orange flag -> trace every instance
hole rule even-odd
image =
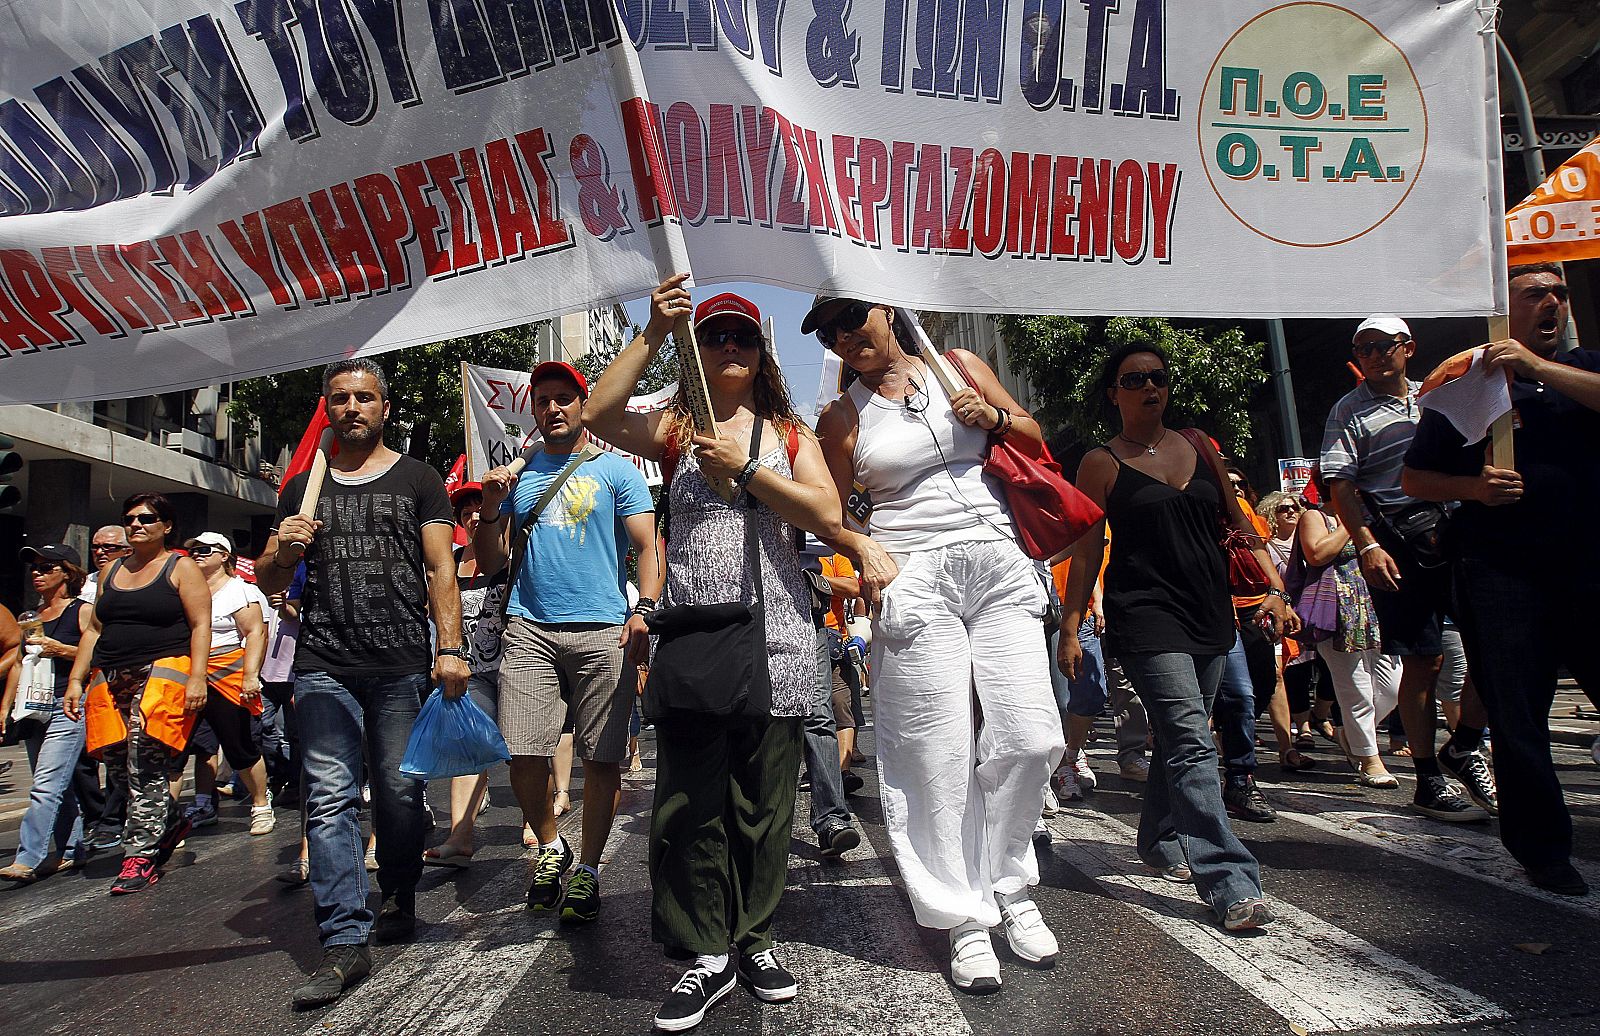
[[[1555,170],[1529,197],[1508,212],[1505,221],[1508,261],[1512,266],[1542,262],[1565,262],[1600,257],[1600,136]]]

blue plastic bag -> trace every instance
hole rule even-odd
[[[415,721],[400,768],[403,777],[430,780],[481,773],[497,762],[509,761],[510,755],[507,744],[493,720],[466,695],[453,699],[445,699],[440,688],[435,688],[421,708]]]

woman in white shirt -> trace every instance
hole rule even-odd
[[[274,830],[275,820],[268,792],[265,762],[253,736],[251,719],[262,712],[260,673],[267,643],[261,592],[235,575],[235,556],[227,536],[209,531],[186,541],[185,548],[205,576],[212,595],[211,646],[207,669],[208,693],[202,715],[215,734],[223,756],[240,777],[251,797],[250,834],[264,835]],[[197,758],[196,801],[189,818],[197,828],[216,821],[215,770],[209,758]]]

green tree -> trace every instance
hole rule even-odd
[[[1000,318],[1000,330],[1014,371],[1026,377],[1037,391],[1038,416],[1047,429],[1065,429],[1080,442],[1102,442],[1115,434],[1114,414],[1103,403],[1101,376],[1106,359],[1126,344],[1156,345],[1169,357],[1173,378],[1166,422],[1170,427],[1198,426],[1211,434],[1230,452],[1241,457],[1252,452],[1251,395],[1268,379],[1262,361],[1266,344],[1248,339],[1240,326],[1221,322],[1177,321],[1160,318],[1083,318],[1008,315]]]
[[[647,395],[655,392],[678,380],[678,366],[675,341],[670,335],[656,357],[647,367],[637,387],[633,389],[631,395]],[[609,366],[623,348],[637,337],[642,330],[634,324],[625,339],[605,347],[595,349],[576,360],[574,364],[592,385]]]
[[[529,370],[537,358],[538,331],[542,321],[383,354],[376,358],[387,374],[392,406],[384,441],[393,448],[400,450],[415,431],[427,434],[428,443],[423,460],[445,472],[464,448],[462,384],[459,369],[460,361],[512,370]],[[258,420],[266,457],[271,461],[285,444],[292,448],[303,433],[321,392],[321,366],[245,380],[236,384],[229,415],[236,420]]]

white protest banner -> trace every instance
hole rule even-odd
[[[1315,458],[1292,457],[1294,458],[1278,458],[1278,465],[1280,480],[1280,490],[1285,493],[1300,494],[1311,481],[1312,469],[1316,462]]]
[[[479,482],[489,469],[507,464],[528,446],[543,441],[533,418],[530,372],[520,372],[462,363],[467,481]],[[673,383],[654,393],[630,398],[627,409],[632,412],[649,413],[667,409],[677,394],[677,384]],[[660,466],[591,436],[597,447],[624,457],[639,468],[649,485],[660,485],[662,481]]]
[[[1505,304],[1492,4],[1484,0],[1306,2],[1119,0],[517,0],[21,0],[7,8],[0,75],[0,398],[0,402],[76,400],[168,390],[448,338],[641,295],[675,267],[691,265],[699,285],[745,279],[801,289],[832,288],[895,304],[947,310],[1228,317],[1482,314]]]

